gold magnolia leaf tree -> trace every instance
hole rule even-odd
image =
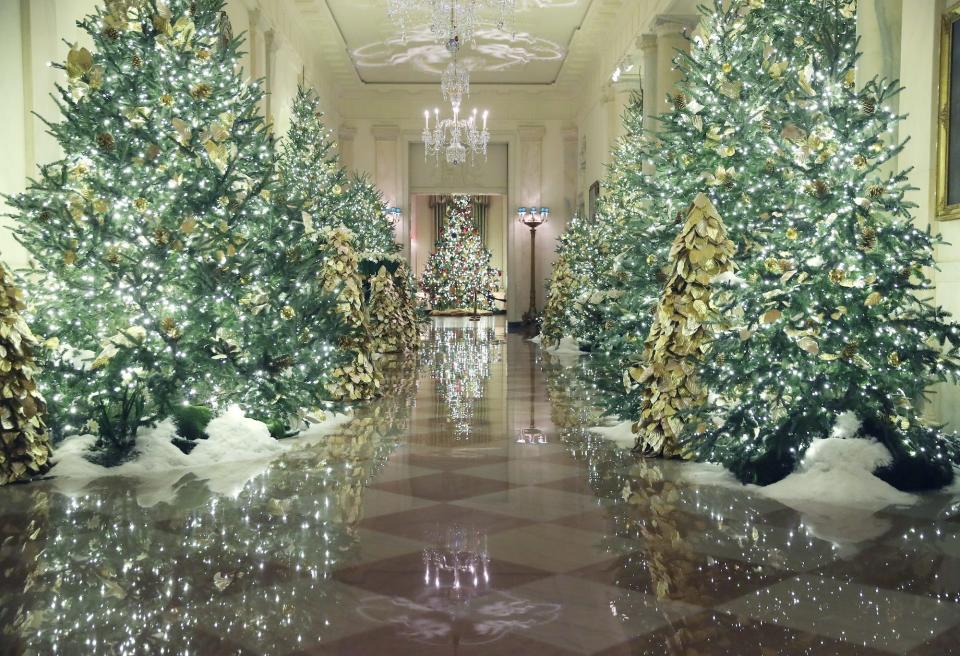
[[[36,367],[33,352],[37,340],[21,315],[24,308],[21,291],[12,282],[6,269],[0,264],[0,388],[3,392],[0,402],[0,485],[16,482],[44,472],[49,469],[51,452],[48,433],[43,418],[46,406],[35,382]]]
[[[386,266],[380,266],[378,272],[369,279],[370,290],[369,305],[371,332],[376,353],[398,353],[417,349],[419,345],[419,329],[416,314],[415,300],[410,293],[408,282],[409,271],[404,263],[400,263],[395,272],[391,274]]]
[[[700,383],[697,373],[698,361],[709,347],[712,337],[710,319],[714,312],[711,302],[711,282],[715,277],[732,269],[731,258],[736,248],[728,238],[723,221],[706,195],[700,192],[688,209],[687,218],[670,251],[670,270],[639,363],[626,371],[624,378],[628,390],[637,389],[642,396],[639,418],[632,427],[637,439],[635,450],[649,456],[677,457],[682,455],[678,439],[683,426],[682,413],[701,404],[706,400],[706,391]]]
[[[352,244],[353,232],[340,226],[321,231],[322,238],[326,241],[328,256],[324,259],[319,272],[325,291],[336,294],[337,302],[336,310],[342,322],[352,328],[349,335],[342,338],[339,347],[354,355],[349,362],[333,371],[334,381],[327,385],[327,390],[335,399],[348,401],[367,400],[378,395],[384,375],[378,365],[370,329],[370,325],[364,301],[362,277],[359,271],[359,257]]]

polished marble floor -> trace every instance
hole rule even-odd
[[[256,462],[141,481],[110,479],[78,487],[51,481],[0,489],[0,656],[11,654],[473,655],[643,654],[761,656],[792,654],[933,656],[960,653],[960,503],[945,494],[926,497],[918,506],[869,514],[834,508],[800,511],[734,490],[683,483],[681,464],[636,461],[584,430],[597,422],[588,363],[553,360],[519,335],[505,334],[501,320],[486,319],[478,325],[459,320],[439,320],[426,333],[420,355],[393,363],[387,397],[364,409],[327,439],[300,446],[273,463]]]

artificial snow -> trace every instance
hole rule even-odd
[[[885,446],[871,438],[857,438],[832,437],[814,440],[807,450],[796,472],[778,482],[762,488],[762,494],[788,505],[797,500],[812,500],[819,504],[853,506],[874,512],[891,505],[913,505],[916,501],[916,496],[899,490],[872,474],[878,469],[891,463],[892,456]]]
[[[680,481],[699,486],[723,487],[774,500],[801,513],[805,527],[814,537],[834,543],[842,553],[851,553],[857,543],[877,538],[891,529],[891,522],[875,513],[891,506],[910,506],[917,503],[920,496],[900,491],[876,476],[874,472],[891,463],[893,459],[888,449],[873,438],[860,436],[861,422],[854,413],[846,412],[837,417],[830,437],[814,440],[794,472],[778,482],[767,486],[741,484],[730,471],[716,463],[684,462],[670,472]],[[590,428],[590,431],[624,448],[633,448],[635,441],[630,420],[610,426]]]
[[[606,426],[592,427],[588,429],[590,433],[594,433],[604,439],[609,441],[622,448],[631,449],[635,446],[636,440],[636,436],[632,431],[633,421],[624,421],[611,426]]]
[[[251,479],[263,473],[276,458],[291,450],[308,446],[335,432],[342,425],[351,419],[351,415],[330,413],[324,421],[314,423],[297,438],[279,441],[272,437],[264,423],[246,417],[239,408],[233,407],[211,421],[205,430],[210,438],[198,441],[190,454],[185,454],[170,441],[176,436],[176,428],[172,421],[166,420],[154,428],[142,429],[138,432],[134,458],[115,467],[105,467],[87,460],[97,439],[91,435],[71,436],[55,447],[53,458],[55,465],[51,471],[56,489],[69,496],[80,495],[98,479],[111,478],[130,479],[135,482],[138,503],[147,508],[162,502],[173,503],[181,487],[192,481],[203,481],[211,493],[235,497]]]
[[[567,367],[576,366],[579,361],[579,357],[586,354],[580,350],[578,341],[572,337],[568,336],[562,338],[556,346],[552,347],[545,347],[541,344],[542,351],[562,366]]]
[[[556,347],[547,347],[543,350],[551,354],[564,355],[582,355],[585,353],[579,348],[579,343],[574,337],[566,336],[561,339]]]

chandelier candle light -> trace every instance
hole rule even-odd
[[[481,156],[486,157],[490,135],[487,126],[489,112],[485,110],[482,115],[482,128],[478,124],[478,113],[476,109],[465,119],[460,117],[460,104],[452,103],[453,117],[440,119],[439,108],[434,108],[434,127],[430,126],[430,110],[424,112],[425,123],[422,138],[425,145],[425,158],[432,154],[438,161],[442,152],[446,160],[449,165],[456,166],[466,163],[468,152],[472,157]]]

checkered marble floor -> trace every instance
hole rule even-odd
[[[788,654],[937,656],[960,653],[960,502],[946,495],[930,495],[914,508],[891,508],[873,515],[835,508],[807,514],[739,491],[684,483],[677,463],[637,462],[588,433],[587,387],[576,367],[551,361],[535,346],[489,319],[476,329],[449,321],[432,329],[420,355],[396,361],[387,398],[365,409],[329,439],[270,462],[223,472],[195,472],[164,482],[109,480],[66,496],[52,482],[0,490],[0,654],[5,654],[480,655],[490,654],[627,656],[643,654],[761,656]]]

